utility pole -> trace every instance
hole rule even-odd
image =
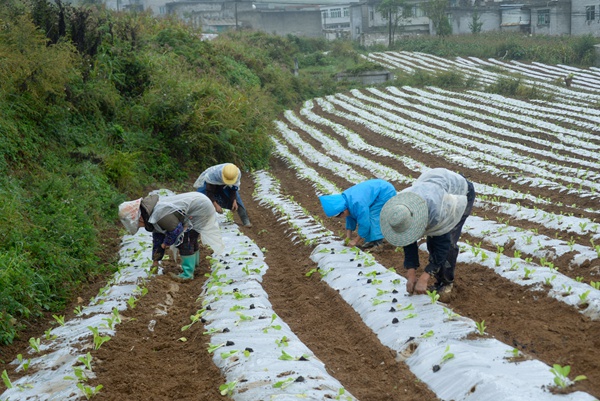
[[[234,4],[235,22],[235,29],[237,32],[238,28],[238,0],[235,0]]]

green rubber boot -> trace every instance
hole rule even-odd
[[[197,258],[195,253],[194,255],[181,256],[182,262],[182,268],[183,272],[176,277],[186,280],[190,280],[194,278],[194,272]]]
[[[199,267],[200,263],[200,252],[198,251],[196,251],[194,255],[195,259],[195,267]]]

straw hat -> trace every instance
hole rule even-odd
[[[395,246],[406,246],[416,241],[424,235],[428,220],[428,210],[426,201],[418,195],[412,192],[401,192],[386,202],[381,211],[380,220],[381,230],[386,240],[391,244]]]
[[[222,178],[223,182],[227,185],[232,185],[236,183],[238,179],[240,173],[239,168],[235,165],[231,163],[228,163],[223,167],[222,172]]]
[[[131,201],[121,203],[119,206],[119,218],[125,227],[129,234],[134,235],[138,231],[139,227],[139,220],[141,215],[140,204],[143,198],[139,198],[139,199]]]

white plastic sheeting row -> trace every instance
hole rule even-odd
[[[470,319],[447,313],[448,309],[439,303],[432,303],[428,296],[409,296],[405,290],[405,278],[375,262],[371,256],[360,251],[351,250],[340,241],[328,236],[323,236],[311,256],[318,266],[324,280],[333,288],[357,311],[364,321],[378,336],[383,344],[398,352],[418,378],[426,383],[443,400],[569,400],[594,400],[589,394],[579,392],[566,395],[554,395],[547,389],[552,386],[554,377],[550,371],[550,367],[539,361],[533,360],[515,363],[510,360],[513,348],[494,339],[483,338],[475,340],[466,340],[467,335],[476,332],[476,324]],[[280,212],[286,211],[285,221],[313,231],[314,220],[308,220],[298,205],[280,195],[277,185],[267,172],[258,172],[254,174],[258,190],[256,198]]]
[[[228,383],[236,383],[230,396],[237,401],[274,399],[283,400],[304,398],[316,400],[335,399],[339,396],[346,401],[355,399],[337,380],[328,374],[323,363],[302,343],[285,322],[275,314],[268,299],[268,295],[261,286],[262,276],[269,267],[265,264],[263,253],[258,246],[240,232],[235,224],[221,225],[223,238],[226,245],[225,252],[213,261],[211,276],[206,282],[201,296],[204,311],[202,315],[206,329],[211,334],[211,345],[220,346],[213,354],[213,361],[220,368]]]
[[[127,302],[131,297],[138,298],[141,294],[141,282],[149,276],[151,263],[151,235],[141,229],[135,236],[125,235],[120,252],[120,263],[122,267],[112,278],[111,283],[82,310],[78,317],[67,321],[62,325],[49,330],[47,338],[40,338],[39,354],[32,347],[23,353],[23,361],[13,360],[17,371],[24,371],[24,366],[28,365],[26,372],[31,372],[12,382],[13,387],[0,394],[0,400],[5,401],[23,400],[56,401],[78,400],[84,398],[84,393],[77,386],[77,380],[64,377],[76,378],[73,368],[84,368],[79,359],[85,356],[88,351],[93,352],[94,342],[94,334],[88,327],[96,328],[99,336],[114,336],[117,318],[114,311],[122,311],[128,308]],[[90,378],[94,377],[94,373],[85,369],[84,374]]]

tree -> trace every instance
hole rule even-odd
[[[483,22],[481,22],[481,17],[478,11],[477,7],[474,7],[472,15],[472,20],[470,24],[469,22],[469,27],[471,31],[472,34],[476,34],[481,32],[481,27],[482,29]]]
[[[397,28],[401,19],[405,18],[410,15],[409,10],[406,5],[405,0],[383,0],[377,7],[377,11],[382,14],[383,18],[388,19],[388,47],[392,47],[394,42],[395,34]]]
[[[451,34],[452,30],[446,11],[448,7],[448,0],[431,0],[424,4],[425,11],[430,19],[435,30],[438,36],[447,36]]]

